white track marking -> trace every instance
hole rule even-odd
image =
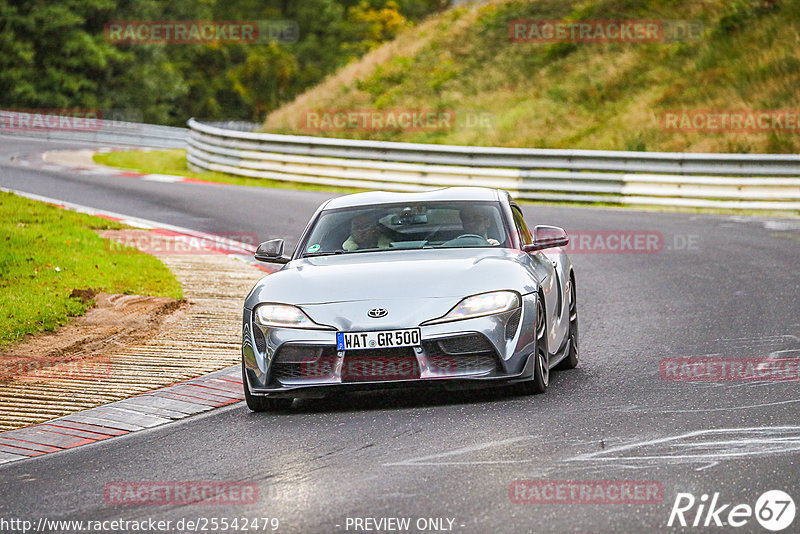
[[[701,430],[673,436],[644,441],[579,455],[565,460],[569,462],[609,462],[666,461],[666,463],[679,463],[701,461],[712,463],[725,459],[786,453],[800,451],[800,426],[784,426],[782,427],[753,427]],[[623,454],[618,456],[612,455],[663,444],[669,444],[667,451],[640,455]],[[710,441],[680,442],[691,438],[721,435],[721,439]],[[700,448],[711,448],[706,451],[692,452]],[[725,439],[726,434],[732,435],[729,439]],[[778,435],[782,433],[789,433],[789,435]],[[670,448],[676,452],[671,454]]]
[[[559,471],[584,470],[589,471],[606,469],[611,466],[615,469],[634,469],[652,468],[654,464],[667,465],[686,463],[700,464],[694,471],[701,471],[718,466],[725,460],[756,456],[784,454],[800,451],[800,426],[780,426],[776,427],[753,427],[700,430],[612,447],[551,462]],[[495,447],[499,447],[542,438],[536,435],[524,435],[517,437],[471,445],[436,454],[406,459],[398,462],[384,463],[384,467],[499,465],[521,464],[535,462],[536,458],[497,460],[475,460],[451,461],[445,459],[459,455],[465,455]],[[646,448],[665,446],[648,454]],[[640,455],[636,450],[644,450]],[[586,467],[578,468],[582,464]]]
[[[431,462],[430,460],[474,452],[494,447],[506,445],[534,439],[541,438],[541,436],[529,435],[525,435],[503,440],[487,442],[468,446],[437,454],[413,458],[405,460],[399,462],[385,463],[384,466],[408,466],[431,465],[460,465],[483,464],[492,464],[515,463],[529,462],[531,460],[509,460],[487,461],[444,462]]]
[[[140,178],[145,181],[161,182],[168,183],[173,183],[182,182],[185,178],[182,176],[173,175],[157,174],[146,174]]]
[[[746,409],[757,408],[787,404],[796,403],[800,402],[800,399],[793,399],[795,400],[780,401],[768,403],[740,406],[736,406],[721,408],[695,409],[670,410],[658,409],[645,409],[625,410],[613,410],[618,412],[631,411],[647,412],[670,413],[686,413],[709,412],[730,411],[734,411]]]

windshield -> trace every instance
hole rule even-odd
[[[497,203],[485,202],[429,202],[352,208],[323,211],[304,242],[301,257],[371,251],[389,251],[403,249],[491,247],[508,246],[508,235]]]

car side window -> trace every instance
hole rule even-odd
[[[531,233],[524,219],[520,209],[516,206],[512,206],[512,210],[515,227],[520,237],[521,245],[533,244],[533,239]]]

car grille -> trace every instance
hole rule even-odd
[[[494,357],[489,355],[476,354],[472,355],[462,356],[456,358],[449,356],[436,356],[428,357],[432,370],[437,370],[445,375],[448,372],[481,372],[494,370],[496,367],[496,361]]]
[[[513,338],[518,328],[521,316],[521,308],[514,312],[508,320],[506,324],[505,333],[506,338],[509,339]]]
[[[480,334],[471,334],[469,335],[459,336],[442,339],[436,342],[443,353],[450,355],[457,355],[493,351],[493,347],[486,337]]]
[[[485,336],[478,333],[452,337],[435,341],[429,341],[423,342],[423,347],[430,365],[430,370],[435,374],[445,375],[463,373],[490,372],[497,369],[497,354],[492,345]]]
[[[275,363],[272,367],[272,378],[276,380],[297,379],[303,378],[307,373],[304,372],[304,368],[302,364],[296,364],[292,363],[288,364],[279,364]]]
[[[483,373],[498,370],[498,356],[493,346],[485,336],[475,333],[423,342],[423,349],[431,371],[436,375],[446,376],[467,373]],[[373,381],[415,380],[421,378],[421,370],[413,348],[408,347],[350,350],[345,352],[341,373],[342,383]],[[338,349],[332,345],[308,345],[288,343],[283,345],[276,351],[271,368],[272,383],[301,380],[316,381],[333,378]]]
[[[266,340],[262,331],[256,326],[254,326],[253,331],[253,336],[255,343],[256,348],[259,353],[263,354],[266,350]]]
[[[412,348],[407,347],[399,348],[371,349],[345,351],[342,371],[342,382],[411,380],[420,378],[420,369],[419,364]]]
[[[284,344],[276,351],[271,368],[271,376],[273,380],[282,380],[299,379],[318,380],[333,376],[333,371],[336,360],[336,350],[335,346],[316,345]]]

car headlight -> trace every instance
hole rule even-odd
[[[518,293],[511,291],[496,291],[472,296],[465,298],[446,314],[439,318],[428,321],[422,324],[427,325],[472,318],[496,314],[508,311],[516,308],[520,306],[520,299]]]
[[[260,304],[254,310],[256,323],[262,326],[275,327],[312,329],[323,330],[331,330],[332,328],[328,326],[320,325],[314,322],[299,308],[291,305],[273,304]]]

